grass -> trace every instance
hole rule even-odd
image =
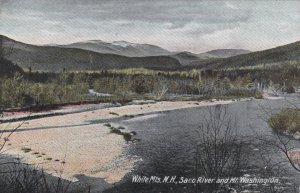
[[[111,129],[110,133],[112,133],[120,135],[123,133],[118,129],[114,127],[109,128]]]
[[[129,132],[131,133],[125,132],[120,131],[125,129],[125,128],[121,126],[117,127],[119,128],[111,127],[110,126],[111,131],[110,129],[110,133],[113,133],[118,135],[122,135],[124,139],[126,142],[131,141],[132,137],[132,135],[136,135],[136,132],[135,131]]]
[[[104,126],[109,127],[111,127],[111,124],[107,123],[105,123]]]
[[[280,132],[286,132],[294,134],[292,133],[300,132],[300,109],[286,109],[284,110],[283,110],[278,113],[274,114],[269,118],[268,123],[271,128],[275,131]]]
[[[114,112],[109,112],[109,114],[118,116],[120,115]]]
[[[128,114],[124,115],[124,117],[129,118],[134,118],[134,115],[126,115]]]
[[[33,150],[31,148],[23,147],[21,149],[24,153],[28,153],[29,152]]]
[[[122,126],[119,126],[118,129],[120,130],[124,130],[126,128]]]

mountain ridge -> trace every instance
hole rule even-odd
[[[219,58],[226,58],[238,55],[251,53],[251,51],[250,50],[240,49],[214,49],[216,50],[211,50],[207,52],[204,53],[209,54],[215,56]]]
[[[114,54],[103,54],[91,51],[75,48],[67,48],[52,46],[40,46],[23,43],[14,40],[2,35],[0,37],[3,41],[4,49],[11,49],[11,53],[5,57],[23,68],[32,68],[32,70],[59,71],[65,68],[72,70],[106,70],[111,69],[134,68],[164,69],[165,70],[177,68],[181,67],[180,63],[174,58],[167,56],[132,57],[128,57]]]
[[[141,44],[133,43],[125,41],[117,41],[107,42],[100,40],[89,40],[87,41],[80,42],[76,42],[69,44],[63,45],[59,45],[59,47],[74,48],[78,48],[96,52],[100,53],[113,54],[121,55],[129,57],[139,57],[154,56],[169,55],[173,53],[169,51],[158,46],[147,44]]]
[[[0,34],[0,38],[4,40],[4,46],[7,50],[12,48],[12,53],[6,58],[24,68],[32,67],[32,69],[43,70],[57,71],[63,68],[67,68],[71,70],[104,70],[111,69],[134,68],[143,68],[163,70],[171,70],[190,69],[194,68],[199,69],[217,69],[236,68],[248,66],[253,66],[263,64],[279,64],[288,61],[300,61],[300,41],[265,50],[240,54],[243,52],[248,52],[248,50],[222,49],[213,50],[202,54],[201,56],[190,52],[179,52],[169,55],[165,55],[141,57],[130,57],[108,53],[105,54],[78,48],[67,48],[59,46],[41,46],[28,44],[16,41]],[[219,58],[220,56],[224,57],[229,54],[234,54],[238,52],[239,55],[223,58]],[[215,58],[213,54],[219,55]]]
[[[300,62],[300,40],[292,43],[275,47],[269,49],[253,52],[247,54],[243,54],[226,58],[218,58],[208,61],[197,61],[190,65],[199,68],[209,69],[232,68],[236,68],[248,66],[253,66],[261,64],[276,64],[289,61],[296,61]]]
[[[175,56],[181,53],[183,53],[196,56],[200,59],[217,58],[224,58],[233,56],[241,54],[250,53],[251,51],[243,49],[218,49],[212,50],[198,54],[193,53],[188,51],[181,51],[173,52],[155,45],[134,43],[122,40],[110,42],[101,40],[86,40],[88,41],[75,42],[70,44],[62,45],[57,46],[63,47],[74,48],[78,48],[97,52],[102,53],[108,53],[126,56],[131,57],[157,56],[166,55]],[[56,46],[58,45],[53,45]]]

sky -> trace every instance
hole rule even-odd
[[[81,41],[91,40],[116,41],[122,40],[137,43],[144,43],[153,44],[172,51],[187,51],[199,53],[214,49],[247,49],[253,51],[266,49],[294,42],[300,40],[300,0],[291,1],[267,0],[250,1],[250,0],[231,1],[177,0],[50,0],[0,0],[0,34],[4,35],[22,42],[39,45],[48,44],[66,44]]]

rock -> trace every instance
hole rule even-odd
[[[131,131],[130,134],[132,135],[136,135],[138,134],[134,131]]]
[[[292,136],[296,139],[300,139],[300,136],[298,135],[294,135]]]
[[[298,130],[294,135],[293,137],[296,139],[300,139],[300,132]]]

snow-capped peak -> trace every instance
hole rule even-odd
[[[85,42],[94,43],[107,43],[101,40],[89,40]]]
[[[117,46],[126,47],[131,46],[135,46],[136,44],[124,41],[114,41],[110,43]]]

